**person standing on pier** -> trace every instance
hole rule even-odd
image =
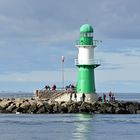
[[[72,91],[70,94],[70,101],[72,101]]]
[[[109,95],[109,100],[111,103],[112,99],[112,92],[110,90]]]
[[[77,101],[77,94],[75,92],[74,95],[75,101]]]
[[[82,101],[85,102],[85,99],[86,97],[84,93],[82,95]]]

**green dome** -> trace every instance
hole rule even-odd
[[[91,25],[87,24],[85,24],[81,26],[80,31],[82,33],[93,33],[93,29]]]

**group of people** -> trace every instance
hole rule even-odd
[[[76,87],[72,84],[70,84],[66,86],[65,89],[68,90],[74,90]]]
[[[75,90],[77,88],[72,84],[70,84],[66,86],[65,89],[68,90]],[[48,85],[47,84],[44,88],[47,90],[56,90],[56,85],[55,84],[51,87]]]
[[[77,101],[77,93],[73,93],[71,91],[70,96],[70,101],[72,101],[73,94],[74,94],[74,100]],[[86,97],[84,93],[83,93],[81,98],[81,102],[82,100],[84,102]]]
[[[111,90],[108,94],[109,100],[107,100],[107,96],[104,92],[103,95],[98,97],[98,101],[107,102],[107,101],[111,102],[115,102],[115,96],[113,92],[112,94]],[[73,94],[71,91],[70,96],[70,101],[72,101],[74,95],[74,100],[77,101],[77,93],[74,92]],[[48,90],[56,90],[56,86],[55,83],[52,87],[52,88],[48,85],[45,86],[45,89]],[[71,84],[67,86],[66,85],[66,90],[74,90],[75,88],[75,86]],[[83,93],[81,97],[81,101],[83,101],[84,102],[86,97],[87,96]]]
[[[111,102],[115,102],[115,96],[110,90],[109,95],[109,101]]]
[[[71,91],[70,96],[70,101],[72,101],[73,94],[74,94],[74,98],[76,102],[77,100],[77,93],[72,93]]]
[[[111,91],[108,93],[109,101],[110,102],[115,102],[115,96]],[[107,97],[105,93],[104,92],[102,96],[99,96],[98,101],[107,102],[108,101],[106,97]]]
[[[47,90],[53,89],[51,90],[56,90],[56,86],[55,84],[54,84],[51,89],[49,85],[46,85],[45,88]]]

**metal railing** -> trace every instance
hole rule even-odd
[[[101,63],[99,59],[89,59],[85,61],[86,60],[80,60],[80,61],[77,59],[75,59],[75,65],[81,65],[79,64],[90,65],[100,65]]]
[[[80,40],[76,40],[76,46],[95,46],[96,47],[99,43],[103,42],[99,40],[93,40],[93,44],[92,45],[90,44],[88,45],[80,44]]]

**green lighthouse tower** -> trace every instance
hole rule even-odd
[[[81,40],[77,41],[76,46],[78,49],[79,50],[78,55],[78,59],[76,59],[76,65],[78,68],[78,79],[76,88],[77,92],[77,99],[78,101],[82,100],[83,95],[85,95],[85,101],[89,102],[93,102],[93,101],[97,100],[97,96],[96,91],[95,84],[94,69],[100,65],[98,62],[99,61],[95,61],[94,56],[94,49],[96,46],[96,41],[93,40],[93,31],[94,33],[92,26],[88,24],[85,24],[81,26],[80,31],[80,39]]]

